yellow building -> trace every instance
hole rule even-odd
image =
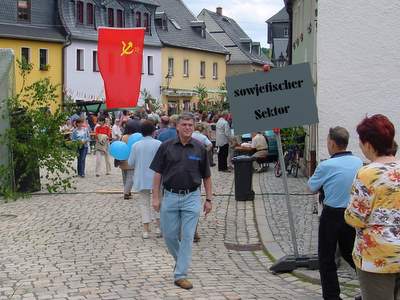
[[[164,109],[171,113],[191,110],[197,107],[198,97],[195,88],[200,86],[205,88],[208,95],[205,101],[220,101],[224,98],[220,88],[225,85],[226,67],[226,62],[229,52],[210,35],[203,21],[199,21],[187,8],[181,0],[162,0],[157,10],[155,18],[155,23],[158,35],[163,45],[161,52],[162,62],[162,77],[161,96]]]
[[[57,16],[57,1],[51,0],[44,1],[14,0],[5,0],[2,5],[5,13],[0,15],[0,48],[9,48],[13,50],[16,58],[21,61],[23,58],[33,65],[32,71],[28,76],[25,87],[40,79],[48,77],[53,85],[58,85],[56,103],[51,109],[53,110],[62,103],[63,63],[62,53],[65,40],[62,29],[55,20]],[[17,62],[15,71],[16,81],[16,92],[19,93],[22,86],[22,78],[19,72]]]
[[[6,39],[0,38],[0,48],[11,48],[14,52],[16,60],[22,61],[23,57],[33,65],[32,72],[28,75],[25,87],[40,79],[48,77],[53,85],[59,84],[56,92],[58,96],[56,105],[60,105],[62,97],[62,44],[26,40]],[[23,83],[22,76],[19,74],[18,65],[15,63],[16,69],[16,92],[20,93]],[[56,106],[51,108],[55,109]]]
[[[204,87],[207,91],[207,96],[206,101],[221,101],[221,87],[225,85],[226,67],[226,56],[223,54],[180,48],[166,47],[162,49],[162,72],[163,76],[162,91],[162,103],[171,112],[188,111],[197,107],[198,97],[195,89],[200,86]]]

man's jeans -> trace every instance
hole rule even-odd
[[[82,146],[84,147],[82,147],[78,149],[77,166],[77,171],[79,176],[85,176],[85,162],[88,150],[88,147]]]
[[[199,217],[201,208],[201,198],[200,189],[188,194],[180,194],[172,193],[165,190],[161,206],[160,219],[161,230],[168,249],[170,253],[174,258],[176,263],[174,274],[174,279],[176,280],[186,278],[187,274],[192,258],[192,249],[194,234]]]

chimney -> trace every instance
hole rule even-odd
[[[217,7],[216,9],[216,13],[221,16],[222,16],[222,7]]]

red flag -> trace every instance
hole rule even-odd
[[[136,106],[140,92],[144,38],[145,28],[98,28],[98,63],[100,72],[104,82],[107,108],[124,108]]]

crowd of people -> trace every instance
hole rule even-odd
[[[108,148],[113,141],[127,142],[132,134],[140,132],[144,138],[131,146],[129,158],[125,161],[114,161],[114,166],[121,168],[124,188],[124,199],[130,199],[132,188],[138,193],[137,197],[141,209],[144,239],[149,238],[150,226],[154,220],[156,236],[164,237],[167,248],[175,260],[174,283],[185,290],[193,287],[186,276],[191,261],[192,243],[196,238],[197,225],[201,209],[200,185],[203,181],[206,197],[202,210],[208,215],[212,207],[211,167],[215,165],[213,159],[216,147],[218,159],[218,172],[231,172],[230,160],[236,147],[251,149],[255,158],[267,156],[269,146],[261,132],[253,132],[251,143],[241,144],[231,129],[232,119],[228,111],[220,114],[204,113],[186,113],[170,116],[140,111],[133,113],[122,111],[113,118],[109,115],[89,116],[87,120],[79,117],[75,118],[71,136],[72,140],[79,142],[77,169],[78,176],[85,177],[85,157],[93,141],[96,155],[96,176],[101,176],[101,161],[106,160],[106,175],[110,173],[111,166]],[[337,245],[344,259],[357,271],[362,293],[357,299],[398,299],[400,280],[400,163],[395,157],[397,149],[394,127],[390,120],[382,114],[364,118],[357,127],[362,152],[371,163],[363,166],[363,160],[346,150],[349,140],[349,132],[344,128],[338,126],[330,129],[327,138],[327,146],[331,158],[320,163],[308,182],[309,190],[320,193],[322,209],[319,228],[318,251],[323,299],[340,299],[340,290],[335,259]]]

